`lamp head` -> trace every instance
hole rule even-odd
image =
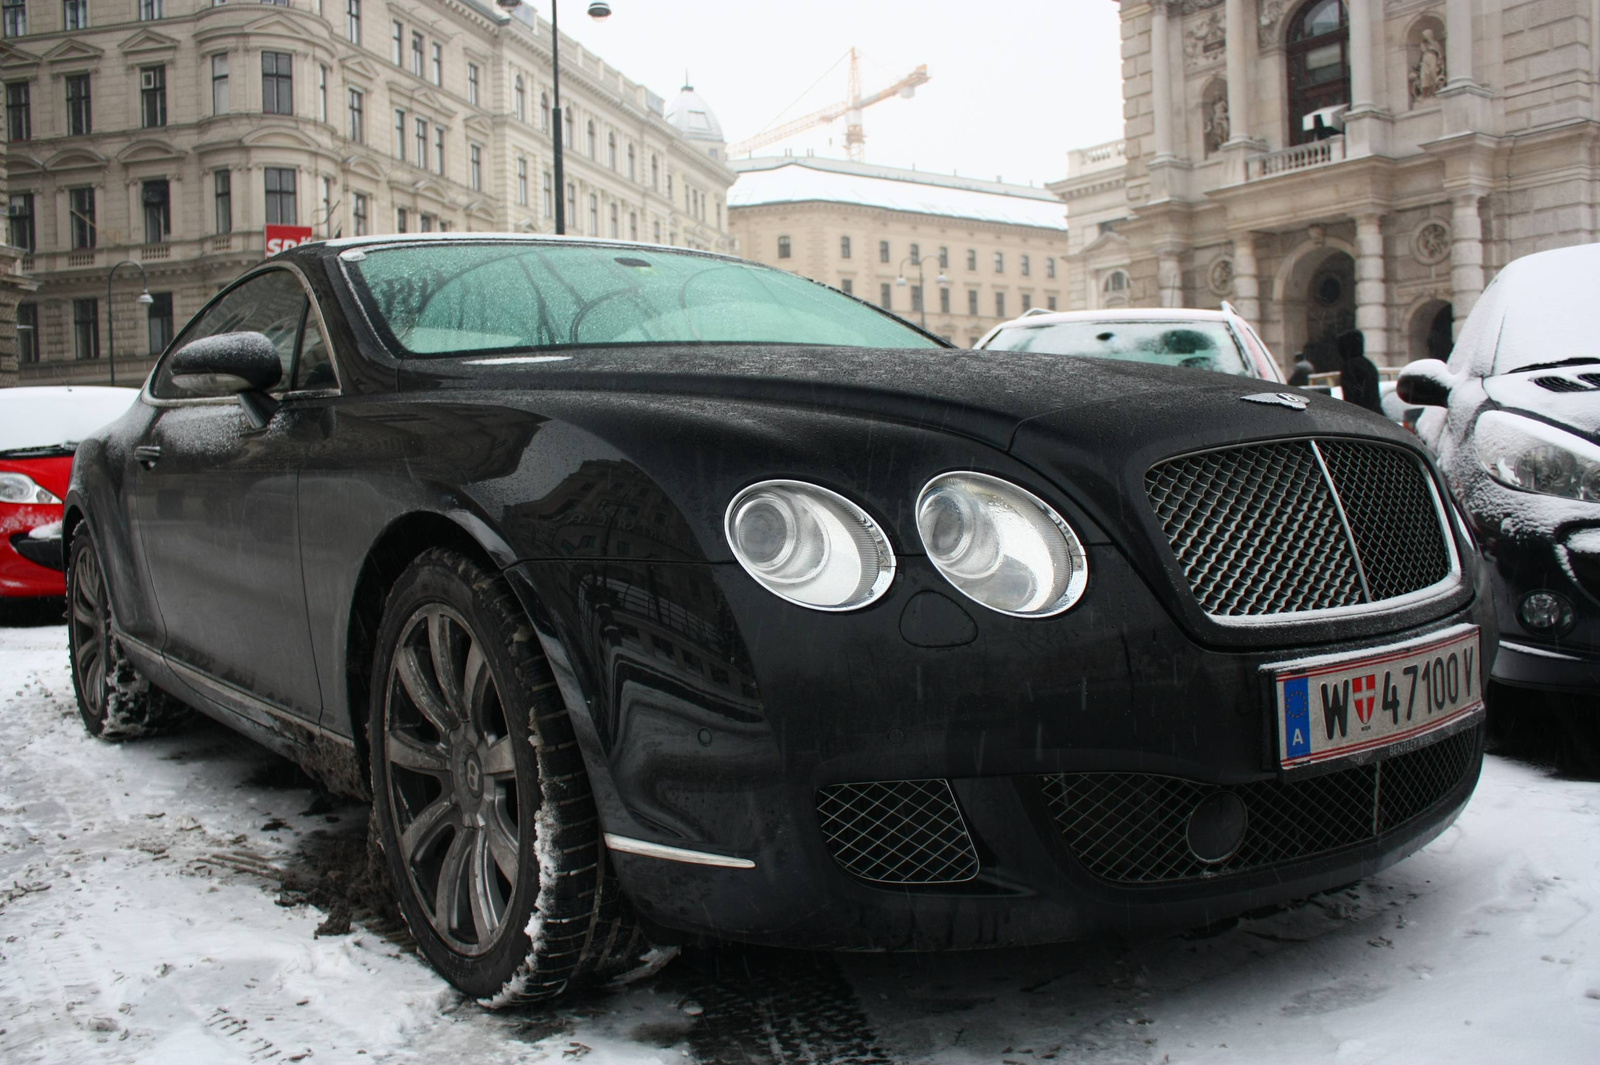
[[[941,285],[949,285],[949,278],[945,275],[941,273],[936,278],[937,283]]]
[[[513,11],[520,6],[522,0],[495,0],[496,6],[509,13]]]
[[[899,286],[905,286],[907,283],[907,279],[903,276],[901,276],[896,278],[895,284]]]
[[[136,303],[142,305],[150,305],[154,302],[151,294],[145,289],[136,299]]]
[[[597,21],[605,21],[611,14],[611,10],[610,5],[602,0],[592,0],[588,7],[588,12],[589,16]]]

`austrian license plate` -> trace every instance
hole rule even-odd
[[[1481,646],[1478,627],[1464,624],[1422,640],[1358,654],[1323,656],[1262,667],[1270,674],[1276,699],[1280,767],[1286,771],[1358,755],[1429,733],[1483,711]]]

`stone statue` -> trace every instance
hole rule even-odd
[[[1231,125],[1226,92],[1222,91],[1206,106],[1203,116],[1203,124],[1205,149],[1208,153],[1216,151],[1229,140],[1231,133]]]
[[[1447,77],[1444,53],[1432,28],[1422,29],[1417,59],[1409,77],[1411,95],[1413,102],[1434,97],[1445,85]]]

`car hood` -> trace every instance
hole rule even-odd
[[[1020,426],[1056,412],[1071,412],[1071,418],[1054,424],[1052,430],[1126,457],[1131,443],[1198,439],[1208,444],[1240,436],[1317,431],[1370,432],[1385,421],[1321,396],[1307,394],[1310,412],[1238,401],[1241,397],[1270,390],[1274,384],[1250,378],[1103,359],[1014,352],[839,348],[772,345],[718,345],[579,350],[556,354],[418,360],[404,363],[399,384],[406,390],[438,389],[595,391],[766,402],[929,425],[1009,451]]]
[[[1600,364],[1595,365],[1508,374],[1488,378],[1483,382],[1486,395],[1500,407],[1534,415],[1544,420],[1565,426],[1600,443],[1600,390],[1577,376],[1580,372],[1589,377],[1600,375]],[[1551,382],[1558,389],[1571,389],[1558,391],[1538,382]]]

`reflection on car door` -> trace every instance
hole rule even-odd
[[[192,685],[237,711],[259,718],[274,711],[234,697],[240,689],[280,710],[315,722],[320,713],[321,699],[306,616],[298,532],[297,483],[301,457],[320,437],[321,404],[298,402],[294,393],[302,346],[307,350],[302,378],[328,373],[326,347],[312,315],[307,327],[309,301],[297,275],[279,268],[247,279],[202,314],[173,348],[206,336],[248,330],[264,333],[277,347],[284,366],[284,402],[263,430],[253,430],[236,400],[176,400],[163,407],[140,442],[134,509],[143,532],[146,563],[166,632],[163,651]],[[158,370],[150,388],[158,401],[182,395]]]

